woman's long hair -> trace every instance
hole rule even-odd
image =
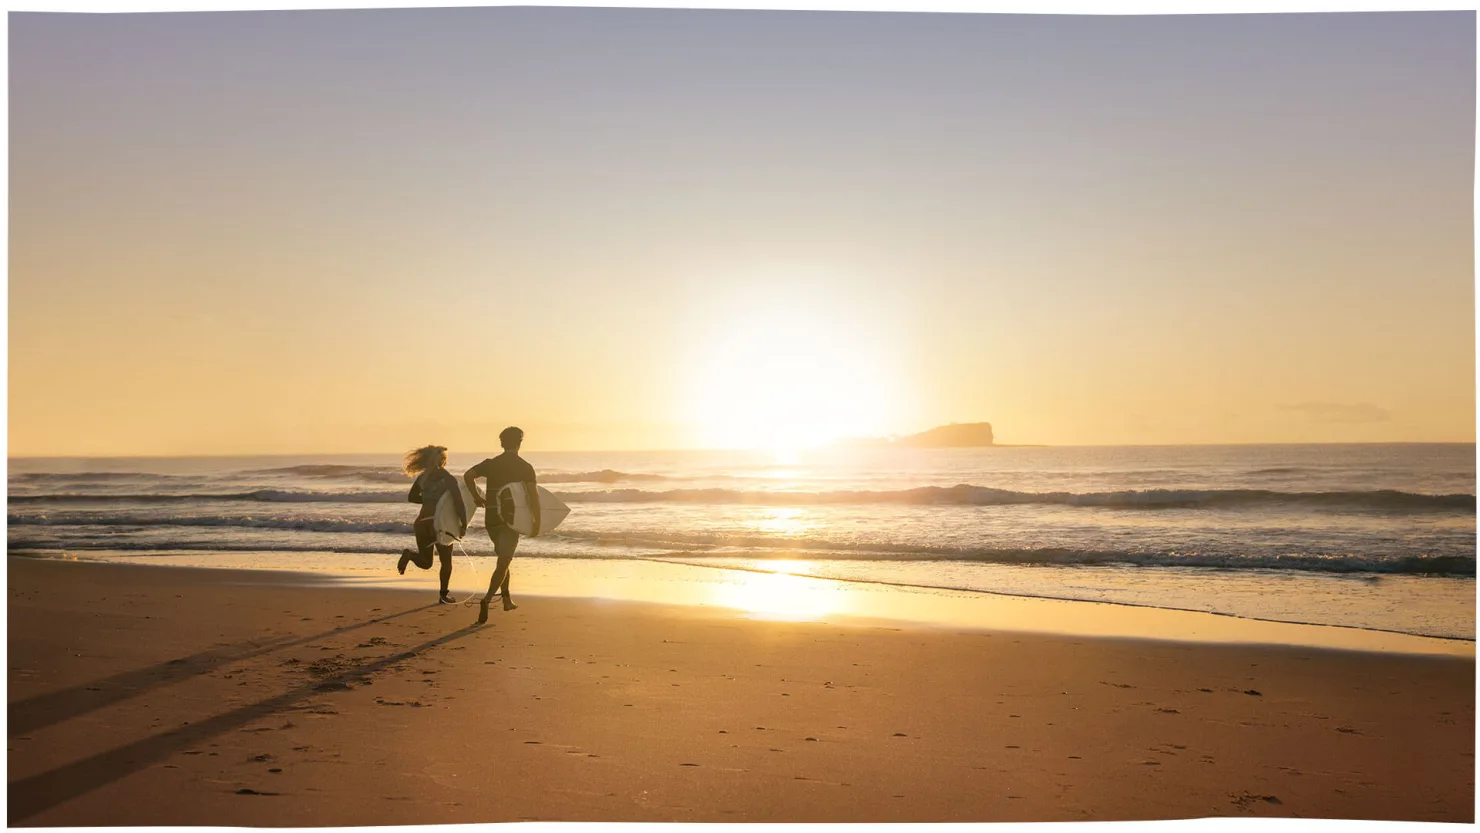
[[[446,447],[435,445],[428,445],[406,453],[404,460],[404,472],[410,476],[416,476],[423,472],[436,467],[444,467],[447,461],[447,451]]]

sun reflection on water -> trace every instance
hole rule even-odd
[[[810,511],[804,508],[772,508],[764,511],[764,515],[751,523],[756,532],[779,536],[794,537],[818,526],[818,522]],[[774,568],[778,562],[770,562],[766,568]]]

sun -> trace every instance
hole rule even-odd
[[[878,343],[818,311],[781,303],[731,314],[706,336],[707,343],[692,355],[689,414],[705,447],[793,452],[817,447],[844,438],[887,433],[895,387],[888,359]]]

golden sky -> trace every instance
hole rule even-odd
[[[487,450],[504,424],[525,426],[530,449],[807,445],[845,435],[907,433],[954,421],[992,421],[1000,442],[1065,444],[1474,440],[1473,234],[1475,27],[1472,12],[1107,18],[529,8],[92,16],[11,15],[10,455],[394,452],[426,441]]]

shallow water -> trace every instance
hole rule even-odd
[[[1474,639],[1475,445],[1443,444],[826,451],[789,456],[725,452],[528,453],[543,482],[572,505],[572,516],[555,533],[521,543],[520,555],[559,559],[641,559],[966,592],[1088,600],[1449,637]],[[9,544],[11,551],[154,554],[180,562],[261,567],[300,566],[309,555],[326,570],[356,576],[383,569],[384,557],[408,545],[415,508],[404,501],[408,484],[393,455],[161,459],[12,459],[9,476]],[[463,551],[479,565],[492,548],[477,521]],[[458,474],[484,455],[454,455],[449,467]]]

